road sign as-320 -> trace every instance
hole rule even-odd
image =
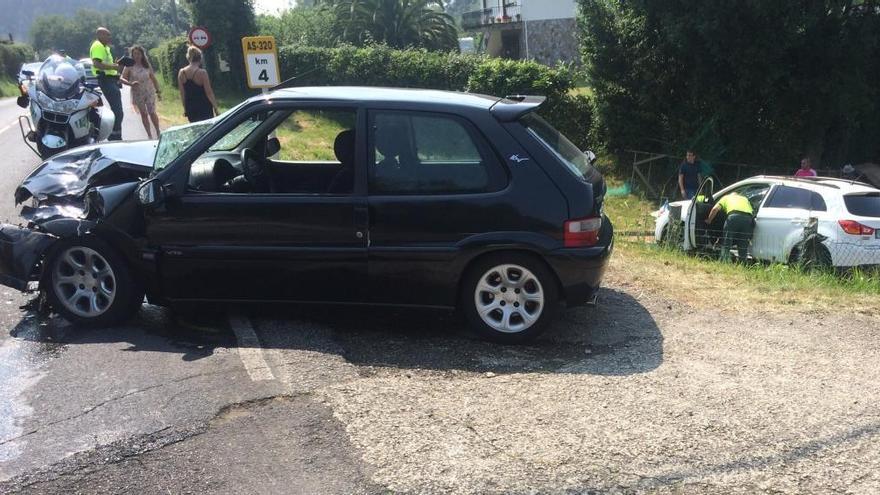
[[[269,88],[279,84],[279,76],[276,40],[271,36],[242,37],[242,46],[246,69],[248,86],[252,88]]]

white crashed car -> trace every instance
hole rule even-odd
[[[667,204],[652,214],[656,217],[655,236],[657,242],[679,245],[685,250],[718,250],[721,245],[720,240],[725,217],[720,213],[711,225],[706,225],[705,220],[716,201],[728,193],[736,191],[749,199],[756,213],[755,228],[749,251],[753,259],[780,262],[802,261],[809,257],[817,263],[839,267],[880,265],[880,190],[864,183],[821,177],[802,178],[767,176],[757,176],[738,182],[716,192],[711,178],[703,182],[694,201],[679,201]]]

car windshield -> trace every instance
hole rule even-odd
[[[215,118],[199,122],[173,127],[162,132],[158,145],[154,161],[154,173],[164,169],[198,139],[205,134],[215,125],[239,109],[244,103],[244,101]],[[253,126],[245,130],[246,125],[252,121],[247,120],[217,142],[211,149],[232,149],[253,130]],[[229,143],[235,141],[233,145]],[[222,146],[232,146],[227,148]]]
[[[541,142],[578,177],[589,177],[593,172],[589,159],[585,153],[572,143],[561,133],[537,114],[529,113],[521,119],[521,123],[527,128],[529,132]]]

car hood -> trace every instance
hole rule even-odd
[[[81,147],[56,155],[43,163],[22,182],[15,192],[15,200],[17,205],[32,197],[36,199],[38,204],[47,203],[80,203],[88,189],[95,186],[121,184],[127,182],[134,182],[150,174],[158,141],[125,142],[105,143]]]

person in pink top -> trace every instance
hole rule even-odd
[[[812,167],[811,159],[808,157],[804,157],[801,161],[799,169],[795,172],[794,177],[813,177],[817,176],[817,173]]]

